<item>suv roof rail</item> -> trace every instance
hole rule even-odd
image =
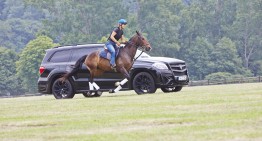
[[[54,47],[53,48],[67,47],[71,47],[76,46],[80,47],[83,46],[87,46],[100,45],[105,44],[103,43],[89,43],[87,44],[83,44],[69,45],[62,45]]]
[[[102,45],[104,43],[91,43],[90,44],[86,44],[76,45],[77,46],[81,46],[79,47],[84,46],[89,46],[98,45]]]
[[[70,47],[75,45],[59,45],[61,46],[52,47],[55,48],[66,47]]]

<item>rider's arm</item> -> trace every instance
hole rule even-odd
[[[112,40],[113,41],[119,46],[121,45],[114,37],[117,33],[114,31],[113,31],[110,37]]]
[[[126,44],[127,41],[126,40],[123,34],[121,37],[121,43]]]

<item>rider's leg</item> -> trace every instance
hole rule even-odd
[[[106,45],[106,46],[108,50],[111,55],[111,59],[110,62],[111,66],[115,66],[115,49],[113,44],[111,44],[113,43],[109,41]]]
[[[106,48],[105,50],[104,50],[100,52],[100,56],[105,57],[103,58],[107,58],[107,54],[108,52]]]

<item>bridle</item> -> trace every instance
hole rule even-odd
[[[137,50],[140,46],[142,49],[142,50],[140,54],[135,58],[133,59],[131,67],[127,70],[130,70],[131,69],[135,61],[142,55],[144,51],[146,51],[147,46],[146,48],[146,46],[150,44],[142,45],[141,44],[142,40],[143,40],[141,36],[139,35],[137,35],[140,41],[140,43],[135,43],[131,40],[135,37],[133,37],[126,43],[129,44],[132,46],[136,47]],[[151,48],[150,49],[151,51]]]
[[[149,44],[149,43],[144,45],[140,45],[143,43],[141,43],[143,39],[142,38],[140,35],[137,35],[139,40],[141,41],[138,43],[137,42],[135,43],[131,40],[135,37],[132,37],[127,43],[127,44],[131,44],[133,46],[137,48],[135,49],[142,48],[142,52],[146,51],[146,49]],[[150,49],[149,52],[151,49],[150,47]]]

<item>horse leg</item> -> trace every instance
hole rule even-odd
[[[94,89],[95,88],[97,90],[101,89],[100,88],[95,82],[89,82],[89,87],[92,92]]]
[[[94,82],[93,81],[93,85],[97,91],[98,90],[101,88]]]
[[[94,87],[92,83],[90,81],[89,84],[89,90],[92,91],[94,90]]]
[[[91,70],[90,71],[90,77],[89,86],[89,90],[92,91],[94,90],[93,80],[94,78],[92,77],[94,77]]]
[[[129,80],[126,78],[122,80],[115,90],[112,90],[114,91],[110,93],[115,93],[122,89],[122,86]]]
[[[127,71],[124,67],[120,68],[119,70],[126,78],[121,81],[120,84],[121,85],[118,85],[116,89],[108,91],[110,92],[108,93],[115,93],[122,89],[122,87],[127,81],[128,83],[128,79],[130,79],[129,73]]]
[[[97,68],[99,60],[99,52],[93,52],[95,53],[91,53],[88,57],[88,58],[85,59],[85,64],[90,73],[90,76],[89,87],[91,91],[95,89],[94,88],[97,90],[101,89],[100,88],[94,81],[94,78],[97,72]]]
[[[91,72],[90,70],[90,79],[89,86],[90,90],[94,90],[94,88],[97,90],[101,89],[100,88],[94,81],[94,75],[96,70],[92,70]]]

